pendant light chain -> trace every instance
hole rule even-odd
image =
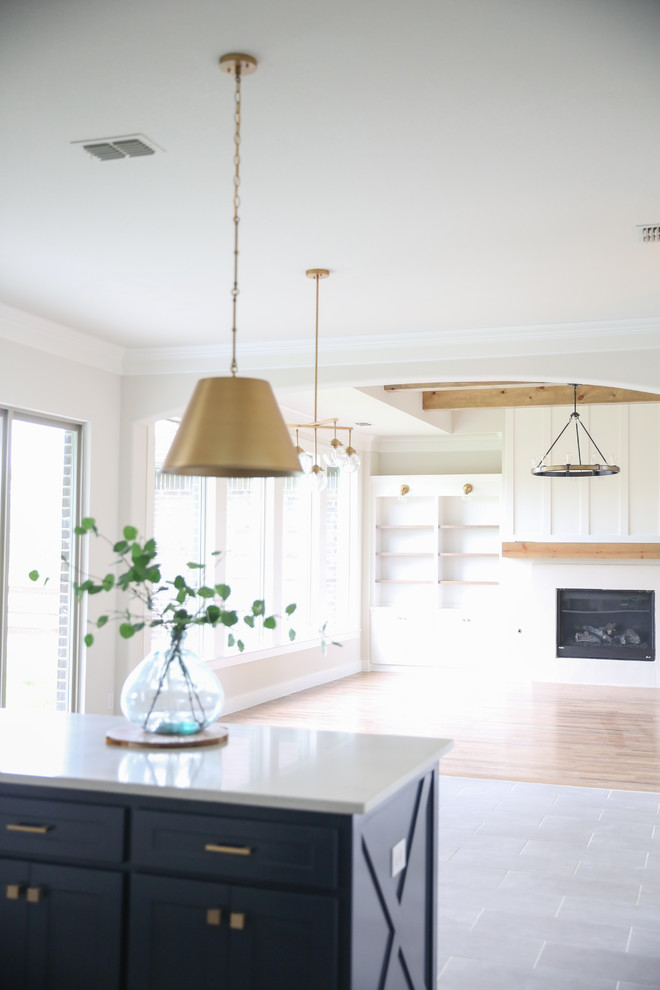
[[[240,204],[239,188],[240,184],[240,138],[241,116],[241,65],[238,61],[235,68],[235,144],[234,163],[235,167],[233,204],[234,210],[234,277],[232,291],[232,359],[230,368],[232,376],[236,376],[238,368],[236,357],[237,320],[237,299],[239,294],[238,277],[239,237],[239,224],[240,220],[238,211]]]
[[[314,389],[314,422],[318,419],[317,399],[318,389],[318,363],[319,341],[319,284],[320,278],[318,274],[315,277],[316,286],[315,317],[315,366]]]
[[[314,422],[318,422],[318,410],[317,406],[318,392],[318,360],[319,338],[319,287],[320,277],[317,273],[315,277],[316,289],[315,329],[315,365],[314,388]],[[317,464],[318,453],[317,442],[317,429],[314,427],[314,460]]]

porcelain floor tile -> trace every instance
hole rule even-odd
[[[625,980],[639,983],[653,990],[657,990],[660,985],[660,962],[657,956],[653,957],[599,949],[589,949],[546,942],[540,955],[537,965],[541,971],[551,969],[562,973],[578,971],[593,978]]]
[[[439,921],[442,963],[438,990],[653,990],[660,990],[660,936],[660,880],[658,876],[660,823],[654,822],[660,795],[519,783],[511,787],[505,782],[458,782],[441,812],[440,829],[445,822],[450,859],[440,867]],[[482,820],[475,830],[475,813]],[[539,947],[538,955],[532,960],[532,950]]]
[[[586,978],[579,972],[562,976],[562,982],[558,983],[555,975],[533,970],[520,969],[504,964],[497,964],[482,960],[452,956],[442,969],[438,982],[438,990],[617,990],[616,980]]]

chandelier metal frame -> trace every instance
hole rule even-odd
[[[543,477],[598,477],[619,474],[620,468],[615,464],[609,464],[596,442],[582,421],[577,410],[577,391],[580,385],[571,383],[574,391],[573,411],[570,415],[568,421],[546,452],[537,465],[533,466],[531,470],[532,475]],[[575,427],[578,461],[577,465],[569,463],[554,465],[545,464],[546,459],[566,431],[573,423]],[[581,456],[580,435],[580,427],[602,459],[602,463],[590,464],[583,464]]]

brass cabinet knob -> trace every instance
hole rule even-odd
[[[18,900],[23,892],[24,888],[23,885],[17,884],[6,884],[6,899],[14,900]]]
[[[230,915],[230,928],[236,930],[244,930],[246,922],[246,915],[243,913],[232,912]]]
[[[44,892],[42,888],[38,887],[28,887],[26,893],[26,897],[28,902],[34,904],[39,903],[42,899]]]
[[[220,926],[222,921],[222,913],[220,909],[215,908],[211,909],[207,909],[206,914],[206,921],[207,925],[212,926]]]

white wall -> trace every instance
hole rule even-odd
[[[58,416],[84,425],[88,483],[85,495],[85,512],[95,516],[102,530],[114,536],[116,531],[119,482],[119,452],[120,374],[0,339],[0,402],[30,412]],[[107,629],[105,636],[99,634],[97,642],[87,653],[83,674],[83,707],[86,712],[108,712],[108,699],[115,691],[115,629]],[[108,561],[104,545],[92,539],[90,543],[90,572],[106,573]],[[4,314],[0,309],[0,338],[2,333]]]
[[[503,539],[609,539],[657,540],[660,529],[660,403],[591,405],[580,411],[581,419],[606,457],[614,457],[621,470],[620,474],[592,479],[542,478],[531,475],[532,460],[538,461],[567,422],[572,407],[539,408],[507,410],[505,456],[505,516],[503,524]],[[548,460],[560,464],[569,452],[576,461],[574,430],[569,427]],[[593,462],[601,459],[586,443],[582,451],[583,462]]]

